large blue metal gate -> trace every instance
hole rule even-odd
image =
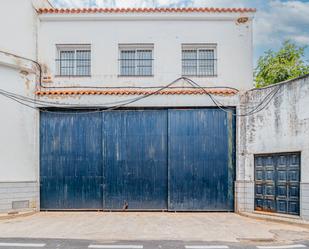
[[[41,112],[41,156],[40,165],[41,187],[41,209],[61,209],[148,210],[233,211],[234,195],[233,186],[235,165],[234,161],[235,151],[235,121],[232,114],[218,109],[203,109],[126,110],[97,113],[50,113]]]

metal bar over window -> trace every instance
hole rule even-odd
[[[202,48],[198,49],[199,48],[194,48],[192,49],[183,49],[182,52],[182,74],[185,76],[216,76],[217,74],[217,60],[215,57],[215,49]]]
[[[120,76],[152,76],[153,74],[153,51],[150,49],[122,49],[120,52],[119,67],[120,65]]]
[[[68,48],[64,49],[59,49],[59,51],[58,55],[59,55],[58,59],[56,59],[56,64],[59,76],[90,76],[91,74],[91,50],[85,49],[73,49]]]

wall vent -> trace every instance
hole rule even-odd
[[[24,209],[29,208],[29,200],[25,200],[21,201],[12,201],[12,209]]]

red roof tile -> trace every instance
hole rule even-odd
[[[198,13],[237,13],[252,12],[256,12],[256,8],[40,8],[38,11],[39,14],[61,14],[96,13],[187,13],[191,12]]]
[[[120,89],[114,90],[62,90],[42,91],[38,91],[34,93],[41,96],[46,95],[147,95],[151,94],[160,95],[204,95],[208,93],[213,94],[232,95],[237,93],[237,91],[232,89],[211,88],[213,89],[208,88],[204,90],[200,89],[172,89],[159,91],[155,90],[118,90]]]

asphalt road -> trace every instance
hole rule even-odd
[[[29,239],[9,238],[7,239],[0,239],[0,249],[35,249],[39,248],[46,249],[107,249],[241,249],[272,249],[309,248],[309,241],[301,241],[296,243],[290,244],[259,243],[258,245],[251,243],[213,243],[197,241],[119,241],[115,242],[101,241],[76,240],[48,239]]]

